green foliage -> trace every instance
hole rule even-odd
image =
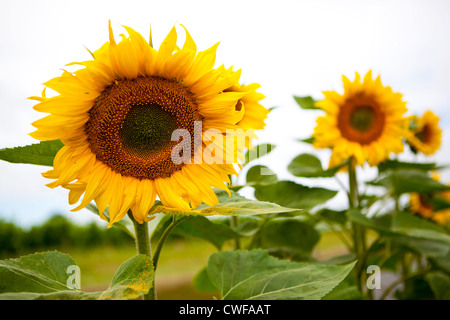
[[[54,251],[24,256],[20,258],[0,261],[0,300],[87,300],[100,299],[104,300],[135,299],[148,292],[153,285],[154,272],[151,259],[145,255],[138,255],[128,260],[121,265],[112,280],[109,288],[104,292],[83,292],[74,286],[74,280],[69,277],[74,275],[71,268],[76,267],[76,263],[69,255]]]
[[[323,265],[291,262],[270,257],[267,251],[261,250],[246,251],[237,250],[214,253],[209,260],[207,270],[209,278],[220,293],[220,298],[224,300],[234,300],[297,299],[319,299],[328,293],[342,281],[353,268],[354,263],[342,266]]]
[[[154,273],[153,263],[151,259],[148,255],[140,254],[124,262],[119,268],[115,274],[108,289],[102,293],[99,299],[104,300],[120,300],[135,299],[149,292],[153,285]]]
[[[255,197],[259,200],[273,202],[289,208],[297,208],[307,210],[311,209],[320,204],[322,204],[331,199],[338,193],[338,191],[330,190],[323,188],[313,188],[301,185],[291,181],[281,181],[270,185],[259,185],[255,186]]]
[[[256,185],[260,185],[276,183],[278,180],[277,175],[271,170],[268,167],[260,165],[255,165],[248,170],[246,177],[246,184],[247,186]]]
[[[304,222],[296,218],[277,218],[269,221],[262,226],[260,236],[262,248],[285,248],[290,249],[304,256],[310,256],[313,249],[320,239],[320,233],[309,223]]]
[[[299,211],[294,207],[284,207],[272,202],[250,200],[232,191],[230,192],[230,196],[227,192],[220,190],[215,192],[220,203],[214,206],[211,206],[204,204],[199,205],[195,210],[187,211],[180,211],[180,210],[162,206],[155,208],[154,213],[176,214],[183,215],[198,215],[202,216],[219,215],[223,215],[228,216],[232,215],[247,216],[267,214],[292,212]]]
[[[298,97],[300,96],[294,96],[294,99],[301,108],[307,110],[313,110],[320,109],[315,105],[316,101],[310,96]]]
[[[59,139],[54,141],[43,141],[39,143],[20,147],[0,149],[0,160],[8,161],[9,162],[14,163],[31,164],[47,166],[53,166],[53,160],[57,152],[62,148],[63,144]]]
[[[322,169],[321,161],[315,156],[311,154],[304,153],[299,155],[292,160],[288,167],[288,171],[293,175],[297,177],[313,178],[326,177],[334,177],[338,171],[342,168],[347,165],[346,163],[330,169],[326,170]]]
[[[397,170],[390,170],[386,171],[370,184],[377,186],[384,187],[392,196],[398,196],[409,193],[423,193],[423,194],[450,190],[450,186],[444,185],[437,181],[431,178],[427,172],[422,170],[404,169],[399,169]]]

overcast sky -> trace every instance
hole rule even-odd
[[[375,75],[380,74],[384,84],[403,94],[411,114],[421,114],[429,108],[441,117],[441,126],[444,130],[443,146],[437,154],[430,158],[418,157],[422,161],[449,162],[450,149],[447,143],[450,130],[450,49],[449,42],[450,20],[450,1],[260,1],[91,1],[25,1],[17,0],[0,3],[0,148],[18,146],[37,142],[27,135],[34,130],[30,123],[44,116],[32,109],[34,102],[25,98],[42,93],[42,83],[58,75],[67,63],[91,59],[86,49],[95,50],[108,40],[108,22],[110,18],[116,36],[125,31],[120,25],[130,26],[147,38],[151,24],[154,44],[157,48],[172,26],[182,24],[186,26],[201,51],[220,41],[216,64],[243,70],[241,80],[246,83],[259,82],[266,99],[262,101],[266,107],[278,107],[269,116],[266,130],[260,134],[261,142],[270,142],[279,146],[273,154],[260,160],[278,174],[281,179],[293,179],[286,170],[287,163],[299,153],[314,152],[327,164],[329,151],[317,151],[294,140],[311,136],[318,112],[301,110],[292,99],[294,95],[311,95],[317,99],[322,98],[321,90],[342,90],[341,77],[344,73],[352,79],[356,70],[364,75],[371,68]],[[37,166],[12,164],[0,161],[0,218],[18,223],[26,227],[43,221],[55,212],[60,212],[77,221],[88,221],[94,218],[87,210],[71,214],[66,191],[61,189],[52,190],[44,186],[48,181],[40,175],[49,168]],[[314,186],[322,182],[297,179],[301,183]],[[443,178],[450,181],[450,175],[444,173]],[[403,159],[411,159],[411,155],[405,154]]]

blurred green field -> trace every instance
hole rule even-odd
[[[205,241],[193,238],[173,239],[165,244],[161,254],[156,275],[156,282],[158,299],[167,300],[182,300],[186,299],[197,300],[212,299],[219,294],[213,292],[205,293],[197,291],[192,284],[193,277],[207,264],[209,256],[217,250],[214,246]],[[111,247],[105,246],[88,249],[77,249],[66,252],[74,258],[81,270],[81,286],[84,291],[94,291],[105,290],[118,267],[126,260],[134,256],[136,252],[134,246]],[[332,234],[325,234],[321,239],[314,253],[314,257],[321,260],[327,259],[336,255],[348,253],[342,245],[338,237]]]
[[[52,250],[57,250],[71,256],[80,268],[81,272],[81,290],[90,292],[106,290],[114,274],[122,263],[136,255],[136,248],[133,240],[122,231],[114,228],[104,229],[95,224],[80,226],[72,224],[63,215],[56,215],[40,226],[36,226],[28,230],[24,230],[14,224],[0,221],[0,253],[1,259],[14,258],[31,253]],[[208,241],[188,236],[171,236],[165,243],[159,259],[156,275],[156,283],[158,299],[169,300],[198,299],[212,299],[219,296],[217,292],[199,292],[194,288],[192,283],[195,276],[200,270],[206,266],[210,255],[217,251],[216,247]],[[320,260],[328,259],[338,255],[347,253],[340,240],[334,233],[324,233],[314,250],[313,257]],[[234,242],[224,243],[222,250],[227,250]]]
[[[212,299],[215,293],[201,293],[194,289],[192,285],[192,281],[197,272],[201,270],[207,263],[209,255],[217,250],[214,246],[205,241],[193,239],[175,239],[166,243],[160,257],[156,274],[156,282],[158,299],[172,300],[183,299]],[[98,291],[106,289],[115,272],[121,263],[135,255],[136,251],[133,246],[121,247],[104,246],[90,249],[76,249],[66,253],[71,255],[77,263],[81,271],[81,286],[83,291]]]

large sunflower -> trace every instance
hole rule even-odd
[[[45,86],[57,92],[55,96],[48,98],[43,95],[34,109],[49,115],[33,123],[37,130],[30,135],[39,140],[61,140],[64,145],[54,158],[54,169],[44,173],[44,177],[57,180],[47,185],[52,188],[61,186],[69,190],[69,204],[81,203],[72,211],[79,210],[94,200],[101,214],[108,208],[110,220],[109,226],[118,221],[131,209],[134,218],[140,223],[150,220],[148,213],[157,196],[165,206],[188,211],[203,202],[213,206],[218,203],[213,187],[228,191],[229,175],[237,174],[232,163],[206,163],[200,159],[207,143],[198,140],[198,127],[201,134],[213,128],[225,136],[226,129],[263,129],[267,112],[266,108],[251,108],[262,96],[255,97],[256,84],[246,89],[239,84],[240,72],[222,67],[214,68],[217,44],[206,50],[197,53],[197,46],[185,28],[186,40],[180,48],[177,44],[177,34],[175,26],[156,51],[139,33],[128,27],[124,27],[130,36],[121,35],[121,42],[116,42],[109,24],[109,41],[92,54],[95,59],[70,65],[81,65],[80,69],[74,72],[64,72],[61,76],[46,82]],[[183,129],[192,139],[173,140],[172,135],[176,129]],[[173,162],[173,152],[176,148],[179,156],[192,161]],[[223,153],[216,151],[215,159]],[[244,119],[255,119],[251,124]],[[252,103],[245,103],[248,97]]]
[[[407,109],[400,93],[393,92],[390,87],[383,86],[379,76],[374,81],[370,70],[362,80],[357,72],[353,82],[343,75],[344,94],[340,94],[335,91],[324,91],[324,99],[315,103],[318,107],[325,111],[326,115],[318,118],[314,133],[314,148],[332,148],[332,155],[330,161],[330,166],[339,165],[352,156],[360,166],[367,161],[369,165],[374,166],[389,157],[390,153],[399,153],[403,151],[403,145],[402,138],[405,134],[406,122],[403,116]]]
[[[420,152],[426,155],[431,155],[435,153],[439,149],[441,145],[442,131],[439,126],[439,117],[431,111],[427,111],[420,118],[415,116],[412,120],[412,126],[411,131],[407,138],[407,142],[411,147],[414,152]]]

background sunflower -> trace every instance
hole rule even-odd
[[[441,148],[442,131],[439,126],[440,118],[431,111],[427,110],[421,117],[413,117],[410,127],[411,131],[407,138],[407,141],[411,148],[415,153],[419,152],[428,155],[432,155]]]
[[[313,136],[314,140],[313,146],[317,148],[332,148],[330,166],[340,165],[346,160],[353,156],[358,165],[363,165],[366,161],[373,167],[388,158],[391,153],[399,153],[403,151],[403,138],[406,133],[404,114],[407,109],[400,93],[393,92],[391,88],[382,85],[379,75],[374,81],[370,70],[361,81],[360,76],[357,72],[354,81],[350,81],[347,77],[343,75],[344,91],[342,95],[334,91],[324,91],[325,99],[317,102],[316,106],[325,111],[326,115],[318,118]]]

